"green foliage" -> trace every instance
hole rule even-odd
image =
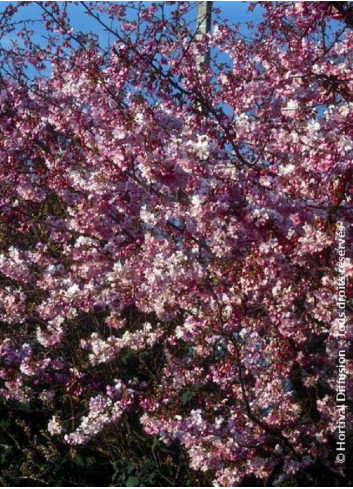
[[[93,487],[97,486],[118,487],[156,487],[201,486],[210,485],[211,481],[203,475],[190,471],[185,453],[177,446],[167,446],[155,438],[147,436],[143,431],[136,417],[123,417],[121,424],[106,431],[106,433],[82,447],[71,447],[63,443],[59,437],[50,437],[46,430],[47,416],[37,407],[1,402],[0,410],[0,485],[13,487],[52,486],[56,487],[77,486]]]
[[[143,432],[136,416],[124,416],[119,425],[112,427],[102,435],[83,447],[71,447],[63,444],[59,437],[50,437],[46,431],[46,417],[43,412],[30,406],[11,403],[6,404],[2,402],[0,406],[0,486],[16,487],[23,486],[60,487],[75,486],[94,487],[98,486],[115,487],[203,487],[212,485],[212,478],[210,474],[199,474],[189,469],[187,457],[182,449],[177,445],[167,446],[158,439],[147,436]],[[335,486],[342,485],[337,474],[329,472],[318,464],[283,481],[282,486],[292,487],[309,486],[315,487],[331,485]],[[193,391],[186,390],[183,394],[185,403],[192,402],[198,387]],[[250,477],[245,486],[262,486],[263,482]],[[348,460],[347,471],[352,472],[353,460]],[[271,486],[273,481],[269,480],[267,486]]]
[[[152,486],[157,485],[159,476],[158,469],[153,461],[147,460],[140,468],[130,462],[118,461],[114,463],[114,467],[115,471],[112,480],[112,485],[117,486],[133,487]]]

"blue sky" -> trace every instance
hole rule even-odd
[[[231,1],[213,1],[214,7],[221,9],[221,18],[229,20],[229,24],[240,23],[241,27],[240,31],[244,34],[249,33],[245,23],[252,21],[255,24],[261,20],[262,14],[262,7],[256,8],[253,12],[249,12],[248,8],[250,4],[255,2]],[[73,5],[73,2],[66,2],[68,5],[68,11],[71,23],[75,31],[92,32],[98,35],[100,44],[103,48],[115,40],[92,18],[85,13],[83,6],[79,6]],[[38,45],[46,44],[46,41],[42,40],[42,36],[46,34],[43,24],[40,20],[42,11],[36,2],[28,2],[28,4],[21,7],[16,15],[16,20],[29,21],[27,26],[35,32],[32,38]],[[21,39],[13,32],[0,37],[0,43],[3,48],[10,48],[14,40],[23,46]],[[190,26],[192,30],[196,28],[197,1],[191,2],[194,7],[188,16],[190,20]],[[29,67],[27,73],[30,78],[34,77],[39,74],[33,67]],[[18,2],[4,2],[0,1],[0,14],[10,3],[15,4]],[[48,69],[40,72],[44,76],[50,74],[50,68],[48,64]],[[125,2],[109,2],[124,4]],[[152,2],[141,2],[145,4],[149,4]],[[138,2],[133,2],[137,7]],[[108,19],[107,24],[111,23]],[[57,3],[65,3],[63,2],[54,2]],[[167,4],[170,2],[163,2]]]
[[[261,8],[256,8],[254,12],[249,12],[248,7],[251,2],[235,1],[214,1],[213,3],[215,7],[220,8],[222,12],[222,18],[228,19],[231,24],[239,22],[244,24],[244,31],[246,31],[245,23],[249,21],[259,21],[261,18]],[[82,8],[71,5],[73,2],[65,2],[70,4],[72,16],[71,17],[72,23],[75,28],[85,31],[93,30],[100,36],[101,42],[107,40],[107,35],[97,24],[94,20],[85,15]],[[27,6],[23,7],[17,15],[18,19],[27,20],[29,19],[34,20],[40,18],[40,10],[34,2],[29,2]],[[39,35],[43,34],[43,30],[39,22],[30,27]],[[18,2],[0,2],[0,14],[5,7],[11,3],[15,4]],[[196,16],[196,9],[198,1],[190,2],[196,5],[194,11]],[[123,2],[110,2],[113,3],[125,3]],[[140,2],[135,2],[133,3],[137,4]],[[152,3],[150,2],[142,2],[145,3]],[[56,2],[60,3],[64,2]]]

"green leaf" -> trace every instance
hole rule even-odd
[[[182,405],[184,406],[196,396],[195,392],[191,391],[185,391],[181,396]]]
[[[139,483],[140,482],[138,478],[134,476],[130,476],[127,480],[126,483],[126,487],[137,487]]]
[[[73,459],[73,463],[78,466],[80,467],[84,467],[86,466],[86,462],[85,457],[80,454],[76,454]]]

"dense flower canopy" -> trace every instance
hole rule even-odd
[[[352,298],[352,251],[351,247],[353,142],[353,35],[349,7],[334,6],[334,2],[265,2],[263,21],[246,33],[214,16],[212,33],[197,37],[189,21],[194,2],[143,3],[81,2],[76,6],[109,32],[110,42],[103,46],[98,37],[72,28],[66,2],[38,2],[46,35],[40,42],[30,24],[16,20],[27,1],[6,8],[1,20],[2,36],[18,36],[18,43],[1,42],[0,115],[1,195],[0,248],[0,394],[3,399],[43,403],[51,408],[48,430],[73,444],[85,443],[130,410],[136,413],[146,431],[168,443],[179,442],[188,452],[192,469],[212,472],[216,486],[238,486],[250,475],[269,484],[281,483],[297,471],[315,466],[344,481],[344,468],[334,462],[339,416],[336,405],[337,355],[342,346],[337,315],[337,223],[346,229],[346,299]],[[347,355],[347,431],[352,425],[352,363]],[[57,408],[60,399],[69,399],[77,412]],[[346,342],[352,340],[348,302]]]

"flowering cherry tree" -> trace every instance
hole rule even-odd
[[[69,444],[83,444],[130,412],[136,413],[145,431],[167,443],[177,442],[188,452],[191,469],[210,472],[217,486],[235,486],[258,480],[270,485],[284,483],[299,471],[317,471],[341,484],[348,478],[343,466],[334,462],[339,416],[336,405],[337,357],[341,347],[336,303],[337,223],[346,226],[346,299],[351,299],[353,266],[351,249],[353,141],[353,14],[344,2],[265,2],[262,21],[244,34],[239,27],[222,21],[216,8],[211,33],[197,37],[190,18],[195,2],[130,3],[96,2],[38,2],[39,21],[46,34],[39,41],[34,21],[23,21],[27,1],[5,8],[1,18],[0,139],[1,171],[0,272],[0,394],[3,399],[42,404],[49,408],[48,431]],[[80,32],[70,20],[74,7],[79,15],[87,14],[110,38],[103,43],[97,34]],[[352,365],[348,354],[346,386],[347,451],[352,421]],[[348,318],[351,311],[348,301],[346,342],[353,340]]]

